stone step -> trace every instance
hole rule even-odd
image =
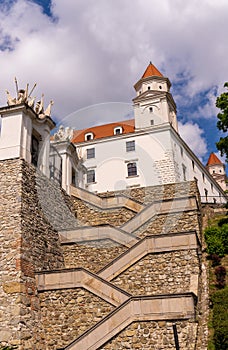
[[[118,306],[128,299],[130,296],[130,294],[124,291],[108,282],[104,280],[100,277],[82,268],[77,269],[67,269],[59,271],[45,272],[40,272],[36,274],[36,282],[38,291],[40,292],[48,290],[54,290],[74,288],[83,288],[91,292],[114,306]]]
[[[156,215],[172,213],[182,212],[190,210],[198,210],[198,206],[197,204],[196,197],[182,197],[182,198],[163,200],[165,201],[155,201],[147,206],[140,212],[137,214],[130,220],[121,226],[124,231],[132,233],[135,231]]]
[[[150,253],[157,253],[168,252],[178,250],[182,250],[197,249],[199,245],[196,232],[186,232],[182,233],[175,233],[159,235],[148,236],[143,239],[130,248],[125,252],[115,259],[109,264],[102,269],[102,270],[98,272],[98,275],[104,279],[110,281],[145,256]]]
[[[182,294],[170,295],[148,296],[132,297],[91,328],[73,342],[64,348],[66,350],[96,350],[110,340],[117,334],[123,330],[134,321],[154,321],[179,320],[194,319],[195,315],[195,298],[193,293],[184,293]]]
[[[108,239],[125,246],[130,247],[134,244],[139,241],[139,238],[119,228],[113,227],[109,225],[102,225],[98,226],[89,226],[81,227],[77,229],[71,230],[60,231],[59,234],[61,244],[66,244],[84,242],[82,243],[86,244],[86,242],[100,240]]]
[[[144,207],[144,205],[140,203],[133,199],[127,197],[127,196],[123,195],[119,195],[119,194],[112,197],[104,198],[100,197],[97,195],[84,189],[70,185],[70,195],[88,203],[103,210],[121,208],[125,207],[126,208],[131,210],[135,212],[137,212],[141,211]]]

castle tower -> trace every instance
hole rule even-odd
[[[226,189],[226,179],[225,166],[220,160],[214,153],[211,153],[207,162],[206,167],[207,168],[209,172],[216,181],[225,192]]]
[[[170,123],[175,130],[178,131],[177,121],[176,114],[176,105],[170,92],[171,83],[168,78],[163,76],[157,68],[150,62],[143,75],[141,78],[134,86],[137,96],[133,100],[134,104],[135,122],[135,126],[136,130],[148,128],[152,126],[166,123]]]

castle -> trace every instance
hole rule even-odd
[[[1,258],[0,281],[0,342],[17,346],[19,350],[68,349],[113,349],[170,349],[207,350],[207,323],[208,297],[206,273],[202,257],[202,218],[201,201],[225,203],[226,197],[223,190],[179,136],[175,104],[169,91],[171,83],[151,63],[135,87],[137,96],[134,100],[135,119],[127,122],[120,122],[92,128],[78,132],[60,128],[50,142],[50,131],[56,126],[50,116],[51,103],[45,111],[42,100],[35,104],[27,89],[18,91],[18,95],[15,99],[8,94],[8,106],[0,108],[2,121],[0,144],[0,213],[1,217],[0,234]]]

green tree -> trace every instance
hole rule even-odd
[[[226,133],[227,133],[228,129],[228,92],[223,92],[216,100],[216,107],[220,109],[221,111],[217,116],[218,120],[217,125],[218,129]],[[224,155],[226,156],[226,160],[228,163],[228,136],[224,136],[226,137],[220,137],[220,139],[216,144],[217,149],[219,150],[222,156]],[[227,81],[224,85],[225,88],[228,88],[228,83]]]

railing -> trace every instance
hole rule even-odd
[[[224,204],[226,203],[224,197],[220,196],[201,196],[201,203],[219,204]]]

